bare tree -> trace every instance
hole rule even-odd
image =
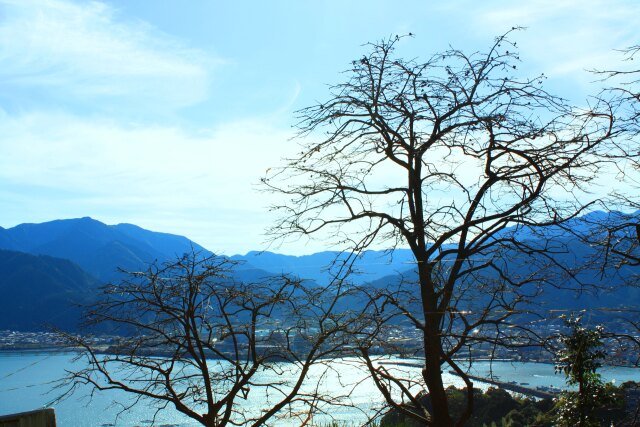
[[[129,273],[129,279],[104,287],[101,298],[86,315],[86,327],[106,325],[122,335],[117,344],[109,349],[100,346],[90,337],[65,334],[69,344],[80,350],[78,358],[83,362],[83,368],[72,372],[62,381],[62,398],[89,384],[95,391],[120,390],[135,396],[133,405],[144,399],[155,402],[160,410],[170,406],[205,426],[250,425],[267,425],[279,416],[308,421],[323,404],[338,401],[339,395],[328,396],[321,393],[318,384],[306,380],[312,367],[330,356],[334,358],[345,345],[347,316],[334,314],[335,301],[341,293],[339,284],[333,283],[325,287],[311,286],[291,277],[271,277],[252,283],[239,282],[233,278],[235,264],[228,259],[214,256],[202,258],[194,254],[187,254],[176,261],[159,266],[153,265],[147,271]],[[265,402],[254,412],[246,408],[249,401]]]
[[[640,45],[635,45],[621,51],[624,61],[615,69],[592,71],[596,75],[602,77],[607,87],[600,96],[608,99],[608,103],[615,106],[617,138],[615,142],[615,149],[605,154],[615,160],[618,171],[618,178],[625,190],[613,189],[608,204],[620,210],[602,219],[594,221],[588,224],[592,232],[580,237],[596,250],[592,262],[599,266],[601,276],[609,279],[613,278],[627,285],[638,289],[638,268],[640,264],[640,221],[638,214],[640,203],[637,190],[640,186],[640,100],[640,68],[633,62],[640,57]],[[627,325],[628,331],[613,330],[608,333],[621,343],[621,348],[630,345],[635,348],[630,351],[636,365],[638,365],[637,353],[640,348],[640,325],[637,320],[640,308],[633,304],[616,315]],[[630,302],[637,299],[630,297]]]
[[[299,137],[303,151],[263,178],[266,188],[286,196],[286,202],[273,207],[282,214],[271,230],[274,237],[317,236],[356,254],[369,246],[409,246],[416,260],[416,278],[397,288],[372,291],[367,308],[380,321],[369,329],[377,330],[402,315],[419,331],[424,362],[421,378],[429,393],[432,407],[426,409],[391,371],[372,363],[367,345],[377,341],[370,336],[361,337],[361,349],[375,382],[391,407],[406,399],[415,407],[410,416],[427,425],[442,426],[463,425],[473,410],[472,383],[454,358],[461,351],[481,342],[497,345],[527,345],[536,332],[508,322],[521,304],[534,300],[544,286],[551,284],[565,285],[578,276],[556,259],[557,254],[568,249],[549,238],[540,243],[531,234],[572,219],[589,206],[587,190],[601,165],[600,148],[612,135],[613,116],[609,106],[601,101],[587,109],[574,109],[542,88],[543,76],[516,78],[519,59],[515,43],[506,34],[497,38],[487,52],[469,54],[453,49],[434,55],[425,62],[401,59],[394,51],[405,39],[399,36],[368,45],[370,52],[352,63],[346,82],[333,87],[328,100],[299,111]],[[442,373],[449,368],[461,375],[467,384],[467,408],[457,420],[451,419]]]

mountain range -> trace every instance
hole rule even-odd
[[[150,264],[169,262],[186,253],[195,252],[203,256],[212,255],[212,253],[186,237],[147,230],[132,224],[107,225],[89,217],[58,220],[36,224],[23,224],[7,229],[0,227],[0,292],[3,296],[0,300],[0,329],[25,330],[40,330],[50,325],[73,330],[77,324],[81,310],[77,305],[91,301],[101,284],[122,280],[127,271],[144,271]],[[279,274],[293,274],[311,281],[326,281],[330,274],[325,268],[338,256],[338,252],[328,252],[298,257],[265,252],[251,252],[243,256],[237,255],[230,258],[239,263],[234,274],[238,280],[252,281]],[[392,263],[385,263],[384,252],[372,252],[366,254],[357,261],[370,269],[359,281],[373,280],[400,269],[411,268],[401,263],[408,261],[409,251],[400,251]]]
[[[91,301],[96,295],[100,285],[122,279],[125,271],[142,271],[151,264],[171,261],[185,253],[195,252],[206,256],[213,254],[187,237],[147,230],[132,224],[107,225],[89,217],[75,219],[56,220],[39,224],[22,224],[9,229],[0,228],[0,329],[25,330],[38,330],[50,325],[74,331],[81,311],[78,305]],[[326,283],[331,277],[330,267],[335,260],[344,260],[347,255],[332,251],[296,256],[253,251],[243,255],[234,255],[229,258],[240,263],[234,274],[236,279],[250,281],[281,274],[290,274],[306,279],[311,283]],[[411,252],[405,248],[391,251],[365,251],[354,261],[352,281],[358,284],[370,283],[375,286],[386,286],[398,281],[400,276],[411,277],[415,270]],[[586,295],[579,299],[566,293],[551,291],[545,298],[550,305],[585,306],[605,303],[619,305],[637,299],[640,293],[626,290],[604,295]],[[587,259],[594,251],[578,241],[570,241],[569,245],[574,248],[574,262]],[[602,220],[604,213],[590,213],[574,227],[580,227],[587,223]],[[535,234],[525,229],[516,231],[529,239],[536,239]],[[557,230],[555,239],[572,239]]]

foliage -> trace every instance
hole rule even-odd
[[[484,392],[474,389],[475,411],[466,423],[466,427],[481,427],[493,425],[514,427],[525,426],[550,427],[552,423],[544,420],[544,415],[552,406],[552,401],[548,399],[537,401],[515,397],[500,388],[490,388]],[[381,420],[380,427],[396,427],[400,425],[415,426],[425,425],[393,409]],[[456,417],[465,410],[466,402],[466,390],[449,387],[447,389],[452,417]],[[424,395],[421,399],[425,405],[429,405],[428,396]]]
[[[589,328],[583,326],[581,318],[567,317],[565,321],[566,326],[570,329],[569,333],[561,337],[561,342],[564,348],[558,353],[556,371],[565,374],[568,386],[577,387],[577,391],[564,391],[557,402],[557,421],[558,425],[567,427],[574,426],[584,427],[601,425],[596,413],[599,408],[604,407],[610,400],[604,384],[597,371],[602,365],[601,361],[607,355],[603,348],[603,339],[604,329],[600,326]]]
[[[552,427],[565,425],[558,422],[557,402],[550,398],[537,400],[512,395],[501,389],[490,388],[484,392],[475,389],[476,409],[473,415],[466,423],[465,427],[487,427],[491,426],[504,427]],[[618,387],[611,384],[604,384],[604,390],[605,398],[593,417],[593,425],[600,426],[636,426],[638,417],[636,406],[629,406],[625,408],[625,395],[628,389],[638,389],[639,383],[623,383]],[[380,427],[415,427],[424,425],[404,415],[396,409],[391,409],[381,420]],[[446,392],[450,398],[453,417],[459,411],[463,411],[466,397],[465,390],[449,387]],[[428,396],[422,395],[421,400],[428,405]]]

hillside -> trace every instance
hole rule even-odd
[[[8,329],[26,331],[42,330],[51,325],[64,329],[75,329],[81,309],[76,305],[88,302],[95,294],[99,281],[84,271],[76,264],[68,260],[41,255],[33,255],[20,252],[0,250],[0,315],[0,329]]]
[[[107,225],[90,217],[75,219],[58,220],[37,224],[21,224],[12,228],[0,230],[0,249],[14,250],[37,255],[46,255],[71,260],[101,281],[113,281],[122,277],[118,269],[133,271],[142,269],[150,263],[167,261],[192,250],[210,253],[199,245],[184,237],[165,233],[152,232],[130,224]]]

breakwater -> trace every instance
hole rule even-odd
[[[488,378],[467,374],[468,378],[475,381],[491,384],[503,389],[528,396],[544,399],[556,397],[559,392],[552,390],[546,390],[534,389],[512,382],[505,382],[494,379]],[[448,372],[455,376],[460,376],[459,374],[452,370]]]
[[[508,391],[510,391],[524,395],[543,399],[556,397],[559,391],[548,389],[549,388],[543,390],[539,388],[533,389],[514,382],[505,382],[497,380],[498,379],[489,378],[467,374],[467,377],[473,381],[481,382],[493,385]],[[423,365],[413,362],[393,361],[395,362],[380,362],[380,364],[386,365],[401,366],[415,368],[422,368]],[[448,373],[454,376],[460,377],[460,375],[451,369]]]

